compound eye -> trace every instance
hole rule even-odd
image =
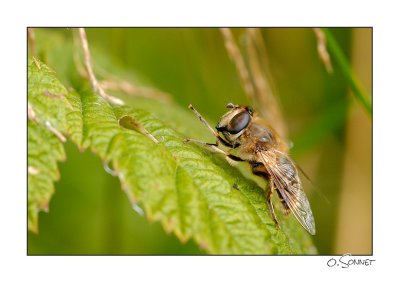
[[[229,123],[228,128],[228,132],[232,134],[236,134],[243,130],[243,129],[247,127],[251,119],[251,118],[250,114],[246,111],[243,111],[232,118],[232,119]]]

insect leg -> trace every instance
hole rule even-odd
[[[277,192],[279,197],[284,210],[283,211],[284,215],[286,215],[290,214],[291,211],[288,205],[284,199],[282,195],[278,189]]]
[[[271,196],[273,191],[272,192],[270,185],[269,187],[266,194],[268,207],[269,209],[274,222],[277,228],[280,229],[280,227],[274,211],[274,208],[272,202]]]
[[[194,107],[190,104],[187,108],[191,109],[200,120],[212,133],[216,138],[217,139],[216,144],[217,146],[219,141],[220,142],[225,146],[233,148],[233,145],[222,138],[208,123]]]
[[[207,143],[203,141],[191,139],[185,139],[184,142],[191,142],[198,143],[217,153],[223,154],[226,157],[232,160],[237,161],[246,161],[239,157],[229,153],[223,150],[218,147],[218,144],[215,144]]]

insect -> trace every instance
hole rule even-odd
[[[300,223],[310,234],[315,235],[315,223],[308,199],[304,191],[296,168],[288,153],[288,149],[285,143],[274,130],[262,119],[258,117],[251,107],[231,104],[233,103],[228,103],[226,108],[230,109],[226,114],[222,116],[216,127],[216,132],[193,106],[189,105],[190,108],[207,128],[212,132],[216,139],[216,143],[207,143],[199,140],[189,139],[185,139],[185,142],[192,142],[199,143],[215,152],[223,154],[228,158],[237,161],[245,161],[249,163],[253,174],[257,175],[269,180],[266,191],[267,204],[273,220],[279,229],[279,224],[277,220],[271,198],[272,194],[276,190],[284,209],[285,216],[292,212],[296,218]],[[224,150],[220,148],[220,144],[229,149]]]

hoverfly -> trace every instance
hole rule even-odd
[[[241,106],[230,103],[226,106],[229,110],[220,120],[216,127],[216,132],[191,104],[189,107],[196,115],[208,128],[216,138],[216,143],[207,143],[202,141],[190,139],[185,139],[185,142],[194,142],[199,143],[211,149],[216,152],[224,154],[226,157],[235,161],[246,161],[250,164],[253,174],[263,177],[269,181],[266,191],[267,203],[273,220],[279,229],[279,224],[277,220],[271,198],[272,194],[276,190],[284,209],[286,215],[292,212],[296,218],[300,223],[310,234],[315,235],[315,223],[308,199],[303,190],[302,185],[295,166],[288,154],[288,148],[275,131],[248,106]],[[218,146],[221,144],[229,149],[225,151]]]

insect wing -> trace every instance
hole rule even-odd
[[[265,166],[270,176],[274,186],[278,189],[282,197],[296,218],[300,223],[310,234],[315,235],[315,223],[308,199],[304,191],[303,191],[301,183],[292,161],[285,155],[276,151],[272,152],[268,151],[259,151],[257,154],[260,159]]]

